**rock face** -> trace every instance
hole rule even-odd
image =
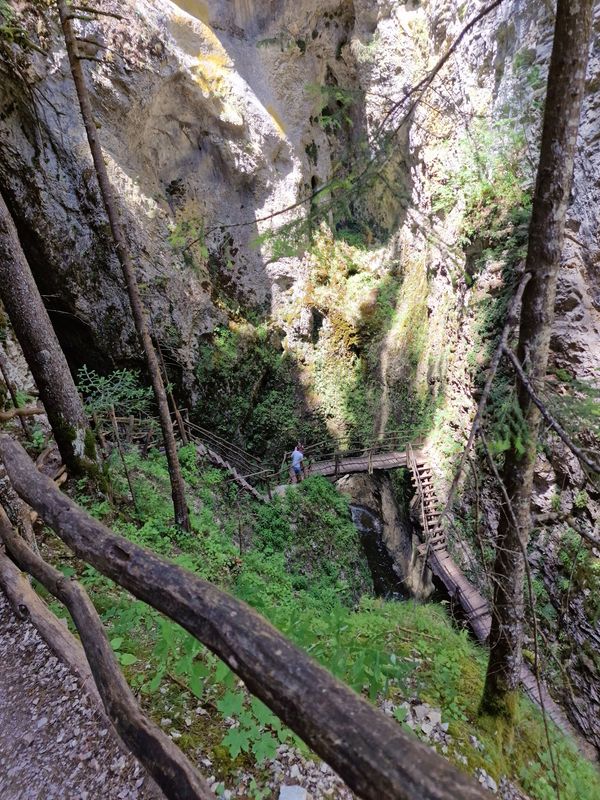
[[[407,510],[401,509],[395,497],[390,477],[384,473],[374,475],[356,474],[345,476],[336,483],[339,490],[350,497],[352,503],[367,509],[376,515],[382,522],[382,540],[393,564],[393,569],[408,594],[419,599],[426,599],[433,591],[430,571],[424,566],[417,552],[418,537],[414,534]]]
[[[374,148],[382,120],[393,121],[399,132],[383,166],[384,179],[354,203],[354,213],[392,241],[384,258],[410,247],[411,259],[423,258],[429,285],[427,342],[415,380],[436,393],[443,389],[456,406],[472,407],[460,377],[460,341],[469,335],[466,316],[449,312],[460,300],[467,311],[477,292],[462,285],[457,209],[439,214],[439,191],[448,183],[449,169],[465,171],[462,141],[477,117],[513,120],[515,128],[528,130],[528,148],[535,151],[544,73],[551,43],[551,22],[546,6],[510,2],[491,14],[470,32],[432,90],[432,97],[403,122],[404,94],[447,47],[476,8],[474,3],[399,4],[374,0],[336,0],[203,2],[199,0],[123,2],[109,1],[106,9],[119,11],[126,19],[81,24],[81,33],[104,47],[102,63],[88,62],[88,83],[110,174],[122,198],[122,209],[156,335],[180,363],[182,381],[191,389],[197,341],[235,309],[269,310],[271,300],[292,289],[300,262],[281,269],[270,264],[264,247],[250,242],[271,228],[268,216],[297,202],[351,162],[352,151],[366,138]],[[65,347],[75,362],[92,359],[105,366],[139,359],[127,303],[95,183],[62,41],[51,14],[27,21],[51,57],[31,56],[28,65],[0,87],[0,183],[16,218],[27,253]],[[594,351],[600,344],[600,289],[596,216],[600,151],[596,128],[598,57],[590,62],[590,91],[584,112],[564,274],[560,284],[553,346],[557,365],[588,377],[594,369]],[[436,351],[440,326],[448,328],[450,349],[443,354]],[[394,378],[399,347],[392,344],[387,362]],[[501,133],[491,148],[511,145],[513,133]],[[295,215],[292,210],[276,217],[281,223]]]

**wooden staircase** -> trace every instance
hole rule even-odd
[[[491,610],[487,599],[472,585],[449,553],[446,528],[442,521],[440,510],[442,506],[433,485],[433,472],[423,451],[414,449],[409,442],[403,452],[393,448],[376,453],[371,450],[346,455],[336,454],[310,466],[310,475],[336,476],[354,472],[371,472],[375,469],[391,469],[406,466],[410,472],[415,491],[410,508],[421,524],[423,542],[417,547],[433,573],[444,585],[450,597],[462,607],[466,621],[478,641],[482,644],[486,644],[491,628]],[[194,439],[199,458],[205,458],[216,467],[226,470],[239,487],[261,502],[269,502],[271,496],[262,493],[248,481],[249,476],[267,479],[274,477],[256,461],[249,463],[243,452],[216,437],[216,445],[223,455],[207,443],[210,434],[198,429],[189,431],[190,438]],[[589,758],[595,760],[595,751],[571,724],[562,710],[553,700],[543,684],[539,687],[532,670],[524,663],[521,669],[521,684],[533,702],[543,706],[548,717],[575,740],[580,750]],[[229,454],[237,466],[230,463]],[[245,475],[239,470],[247,470]]]
[[[419,552],[426,560],[433,573],[444,585],[450,597],[461,605],[469,626],[478,640],[483,643],[487,640],[491,627],[491,616],[488,601],[471,583],[454,561],[447,548],[447,536],[445,527],[442,523],[440,511],[441,504],[434,489],[432,469],[422,457],[418,459],[410,444],[407,444],[407,462],[415,490],[415,494],[411,503],[411,508],[419,520],[422,529],[423,541],[419,547]]]

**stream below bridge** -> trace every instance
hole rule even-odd
[[[371,510],[364,506],[356,504],[350,504],[352,520],[359,533],[361,542],[372,577],[375,596],[401,601],[410,597],[401,580],[394,569],[394,563],[383,540],[383,523],[380,517]]]

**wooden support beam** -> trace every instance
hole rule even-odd
[[[346,781],[352,790],[366,800],[486,800],[486,794],[472,778],[460,772],[430,748],[404,732],[401,727],[312,660],[249,606],[195,575],[114,533],[81,509],[38,472],[21,446],[5,435],[0,435],[0,454],[16,491],[34,508],[76,554],[135,595],[180,624],[230,666],[245,683],[250,691],[264,702]]]
[[[27,417],[44,415],[45,411],[42,407],[32,406],[26,407],[17,407],[10,409],[7,411],[0,411],[0,422],[5,422],[17,417],[24,418],[22,417]]]

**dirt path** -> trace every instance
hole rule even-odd
[[[74,676],[51,652],[28,621],[21,621],[14,614],[4,594],[0,591],[0,799],[9,800],[159,800],[162,796],[131,755],[125,755],[112,731],[102,719],[87,695],[81,691]]]

